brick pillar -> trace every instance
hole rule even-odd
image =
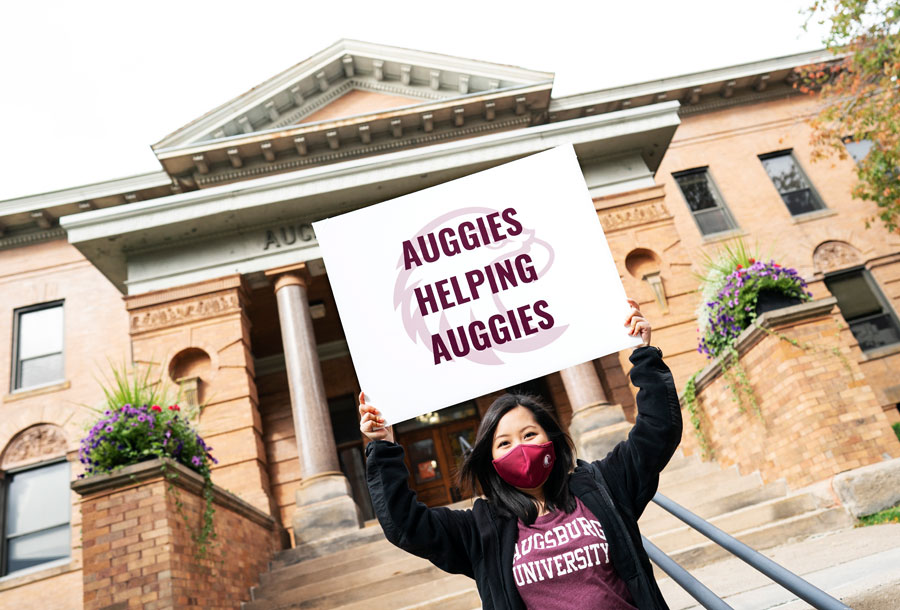
[[[128,297],[124,300],[129,313],[134,363],[153,364],[160,378],[170,380],[180,356],[189,352],[196,362],[189,375],[197,379],[201,401],[205,404],[200,417],[198,431],[213,448],[213,454],[219,461],[212,474],[215,483],[230,490],[267,514],[277,515],[271,495],[258,401],[250,343],[250,324],[245,311],[247,295],[239,274],[213,280]]]
[[[569,431],[575,443],[578,454],[582,459],[595,460],[603,458],[617,443],[626,438],[631,426],[626,420],[622,407],[616,404],[610,404],[607,398],[600,379],[593,362],[587,362],[559,371],[572,409],[572,415]]]
[[[344,531],[362,527],[361,515],[352,497],[349,482],[340,470],[309,308],[305,264],[295,266],[271,270],[266,274],[275,278],[275,289],[284,349],[285,361],[300,468],[301,482],[296,494],[297,510],[293,513],[292,523],[296,546]]]
[[[697,402],[703,431],[708,439],[717,461],[723,466],[737,465],[742,475],[758,471],[765,483],[783,478],[794,489],[819,482],[839,473],[900,456],[900,445],[859,365],[862,355],[841,317],[834,297],[767,312],[757,320],[770,333],[751,326],[738,339],[736,344],[741,366],[758,404],[758,414],[745,396],[743,407],[733,400],[728,378],[722,373],[722,360],[715,360],[696,377]],[[693,429],[686,425],[684,435],[694,435]]]

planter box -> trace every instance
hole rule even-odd
[[[83,559],[84,609],[239,608],[241,601],[249,600],[250,587],[257,583],[258,575],[266,570],[270,557],[281,548],[281,531],[272,518],[221,488],[214,487],[214,528],[218,538],[202,561],[195,559],[195,546],[182,513],[186,515],[194,532],[199,532],[205,503],[202,497],[203,477],[181,465],[166,459],[168,471],[178,474],[170,483],[162,475],[163,461],[158,459],[129,466],[113,474],[100,475],[73,482],[72,489],[81,495]]]

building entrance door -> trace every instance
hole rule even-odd
[[[397,440],[405,449],[407,466],[410,471],[410,486],[417,494],[419,500],[429,506],[441,506],[470,497],[470,493],[464,492],[457,483],[457,474],[465,455],[474,445],[479,420],[477,416],[470,416],[457,419],[452,419],[448,422],[416,427],[405,431],[396,430]]]

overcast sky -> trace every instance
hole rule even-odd
[[[231,0],[65,1],[32,0],[5,4],[0,29],[0,117],[4,118],[0,154],[0,200],[55,190],[160,169],[149,146],[184,124],[344,37],[555,72],[554,96],[567,95],[821,48],[821,27],[803,33],[801,11],[810,0],[756,0],[752,2],[705,0],[552,2],[447,0],[443,2],[310,0],[237,2]]]

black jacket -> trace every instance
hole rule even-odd
[[[633,365],[630,375],[632,382],[639,390],[637,397],[638,416],[626,440],[620,443],[602,460],[589,463],[580,460],[569,480],[570,489],[597,516],[609,540],[612,566],[626,583],[639,610],[666,609],[666,604],[653,577],[649,559],[641,543],[637,520],[657,490],[660,473],[671,457],[681,438],[682,426],[680,407],[671,373],[655,346],[635,349],[630,358]],[[516,518],[500,517],[491,504],[482,499],[476,500],[471,510],[453,510],[446,508],[429,508],[419,502],[407,483],[409,474],[404,463],[402,446],[385,441],[374,441],[367,446],[367,479],[374,508],[388,540],[411,553],[426,558],[444,571],[468,575],[475,579],[484,610],[525,609],[512,577],[512,562],[518,531]]]

